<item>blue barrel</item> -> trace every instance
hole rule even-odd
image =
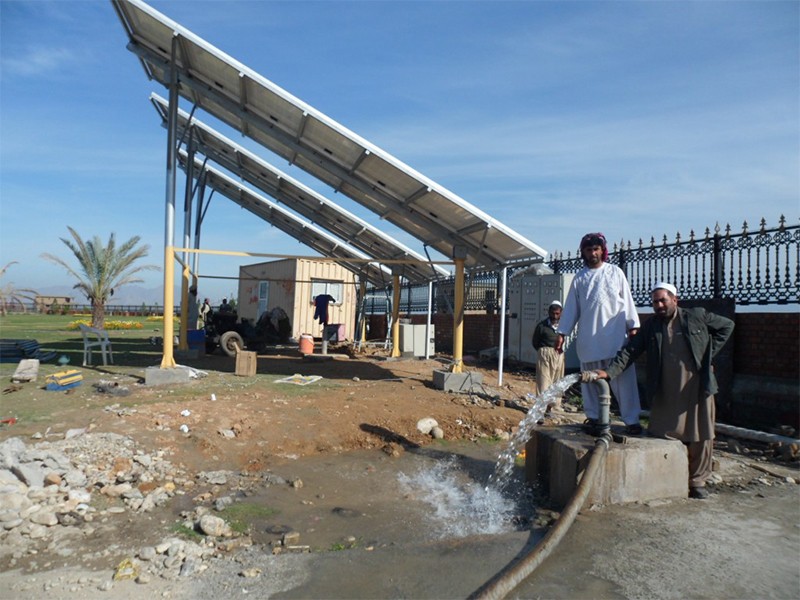
[[[190,350],[198,350],[201,354],[205,353],[205,330],[187,330],[187,340],[188,346]]]

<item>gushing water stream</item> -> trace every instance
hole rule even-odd
[[[486,489],[492,488],[500,490],[507,484],[515,463],[516,458],[524,444],[530,439],[533,430],[539,421],[542,420],[549,404],[553,403],[573,385],[580,380],[580,374],[576,373],[562,378],[538,395],[527,394],[532,405],[524,419],[520,423],[517,431],[511,439],[507,448],[499,455],[494,472],[489,478]]]
[[[561,379],[538,396],[528,395],[532,405],[507,447],[499,456],[486,485],[482,486],[462,471],[455,459],[440,460],[409,475],[400,472],[398,479],[404,491],[412,497],[429,505],[431,509],[427,516],[427,529],[435,537],[463,537],[475,534],[498,534],[513,529],[513,521],[517,511],[515,497],[520,495],[504,493],[504,488],[509,482],[516,459],[521,449],[531,436],[534,428],[543,417],[548,406],[581,378],[578,373]]]

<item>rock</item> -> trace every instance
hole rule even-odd
[[[68,501],[76,505],[83,503],[88,504],[91,500],[91,493],[84,489],[70,489],[67,493]]]
[[[433,428],[438,427],[438,422],[434,419],[430,417],[420,419],[417,423],[417,430],[426,435],[430,434]]]
[[[173,540],[170,545],[166,551],[167,556],[173,557],[178,556],[182,553],[185,547],[185,542],[178,540]]]
[[[249,568],[251,569],[246,569],[238,573],[241,577],[250,578],[258,577],[262,573],[261,569],[257,568]]]
[[[432,436],[436,439],[443,439],[444,437],[444,432],[440,427],[436,426],[436,427],[432,428],[431,433]]]
[[[54,511],[45,509],[34,512],[30,517],[30,522],[50,527],[58,524],[58,519]]]
[[[88,480],[85,474],[79,469],[70,468],[63,474],[63,478],[67,483],[71,487],[77,488],[87,486]]]
[[[201,532],[208,536],[215,537],[226,537],[231,535],[231,531],[229,526],[222,518],[207,514],[201,517],[198,523],[198,527]]]
[[[194,558],[189,557],[185,559],[181,566],[180,570],[179,575],[183,577],[190,576],[202,570],[201,568],[202,562]]]
[[[68,430],[65,434],[65,439],[70,439],[84,434],[88,430],[85,428],[75,428]]]
[[[31,462],[29,463],[25,463],[13,465],[11,468],[11,472],[21,481],[29,487],[44,487],[44,477],[45,473],[39,462]]]
[[[140,455],[137,455],[132,458],[137,463],[145,467],[150,467],[153,461],[152,457],[148,454],[144,454]]]
[[[209,484],[214,485],[226,485],[228,481],[227,473],[224,471],[216,471],[212,472],[201,472],[197,474],[197,478]]]
[[[44,486],[50,485],[54,485],[58,486],[61,484],[62,480],[61,476],[55,472],[49,472],[44,477]]]
[[[221,497],[215,500],[214,507],[216,511],[221,511],[233,504],[233,499],[229,496],[224,496],[226,497]]]
[[[119,497],[133,489],[133,486],[129,483],[120,483],[122,484],[110,485],[106,486],[100,489],[100,493],[109,497],[114,498]]]
[[[300,539],[300,533],[296,531],[291,531],[284,534],[282,538],[282,543],[284,546],[293,545],[299,543]]]

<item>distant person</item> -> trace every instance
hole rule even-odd
[[[201,329],[205,327],[209,320],[212,313],[212,309],[208,298],[205,298],[199,310],[199,317],[198,328]]]
[[[649,434],[659,437],[681,440],[687,448],[689,463],[689,497],[697,499],[706,499],[708,495],[705,485],[712,473],[712,457],[715,428],[715,394],[718,390],[712,361],[730,337],[734,328],[734,321],[700,308],[685,309],[678,307],[678,291],[673,284],[662,282],[656,284],[651,294],[655,314],[616,356],[606,369],[594,370],[599,378],[609,378],[612,382],[628,369],[642,353],[647,352],[647,397],[650,403]]]
[[[231,313],[234,311],[226,298],[223,298],[219,307],[218,312],[222,314]]]
[[[334,297],[328,294],[321,294],[316,296],[313,302],[315,307],[315,311],[313,319],[318,319],[320,323],[324,326],[328,324],[329,316],[329,312],[328,308],[330,303],[335,303],[336,301]]]
[[[556,350],[558,339],[557,332],[562,311],[562,304],[555,300],[548,306],[548,317],[538,323],[535,328],[532,338],[532,344],[537,353],[536,374],[537,390],[540,395],[554,383],[564,377],[565,367],[564,353]],[[560,409],[562,399],[560,395],[554,399],[553,405],[556,409]]]
[[[556,348],[557,352],[563,352],[564,339],[578,325],[576,348],[582,371],[587,371],[605,368],[623,345],[637,332],[640,323],[628,282],[622,270],[606,261],[608,257],[607,242],[602,233],[588,233],[580,241],[580,253],[585,264],[574,277],[564,306],[558,328],[559,338]],[[622,419],[626,425],[626,434],[631,435],[641,435],[642,429],[639,421],[641,409],[635,367],[631,366],[625,373],[611,382],[611,388],[618,402]],[[599,390],[594,383],[582,383],[583,406],[586,417],[585,430],[592,435],[599,435]]]
[[[194,329],[198,327],[198,311],[199,309],[197,295],[198,291],[196,286],[191,286],[188,291],[187,322],[187,329]]]

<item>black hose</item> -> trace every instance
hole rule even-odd
[[[498,600],[504,598],[537,568],[550,554],[564,536],[582,508],[591,489],[594,479],[605,459],[611,438],[607,432],[597,439],[588,464],[574,494],[555,523],[540,542],[530,552],[511,563],[470,596],[473,600]]]

